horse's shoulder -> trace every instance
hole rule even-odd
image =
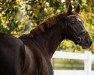
[[[8,47],[12,46],[10,47],[15,47],[23,45],[23,42],[21,40],[14,36],[10,34],[0,33],[0,42],[3,46],[3,44],[6,46],[10,46]]]

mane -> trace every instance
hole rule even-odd
[[[65,17],[65,12],[54,16],[47,19],[38,26],[41,31],[44,32],[48,29],[54,27],[52,26],[58,25],[58,22],[63,21],[63,20]]]
[[[66,13],[65,12],[51,17],[50,17],[44,21],[35,28],[32,30],[31,30],[29,34],[22,35],[21,38],[26,38],[24,37],[28,38],[27,37],[31,38],[35,37],[34,38],[38,35],[40,35],[40,33],[44,33],[48,30],[52,28],[62,22],[65,22],[65,20],[64,20],[66,16]]]

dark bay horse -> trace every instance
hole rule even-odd
[[[79,15],[80,8],[79,4],[74,12],[73,10],[72,12],[72,8],[71,4],[70,4],[67,12],[62,13],[47,19],[46,21],[42,23],[37,27],[30,32],[30,33],[23,35],[18,38],[16,38],[13,36],[6,34],[0,33],[0,75],[53,75],[53,71],[51,63],[52,54],[53,55],[56,49],[61,42],[62,40],[67,39],[72,40],[75,44],[79,44],[80,45],[85,49],[90,47],[92,43],[92,41],[88,33],[84,27],[83,24],[84,24],[82,19],[81,19]]]

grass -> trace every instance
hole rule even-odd
[[[56,69],[60,69],[60,70],[62,69],[67,70],[71,70],[69,69],[74,70],[83,70],[84,68],[84,62],[81,60],[76,60],[64,59],[53,59],[52,62],[53,68]]]

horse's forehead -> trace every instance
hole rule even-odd
[[[79,17],[77,17],[78,22],[79,21],[81,21],[83,20]]]
[[[81,18],[80,14],[75,13],[76,17],[77,15],[77,20],[79,21],[83,21]]]
[[[77,14],[75,14],[74,17],[79,21],[83,21],[79,15]]]
[[[69,18],[78,20],[79,22],[83,22],[83,21],[79,15],[78,14],[74,14],[67,17],[69,17]]]

